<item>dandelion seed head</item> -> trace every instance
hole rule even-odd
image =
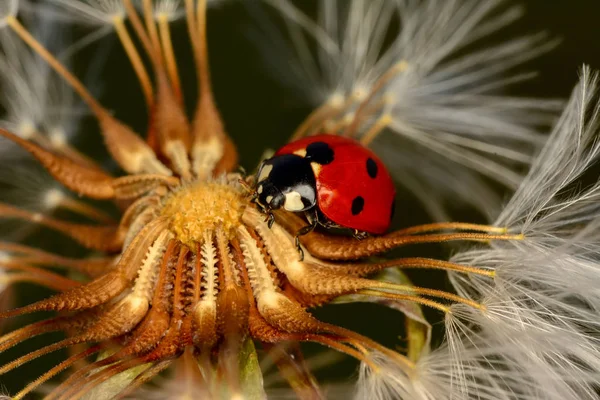
[[[181,0],[163,0],[159,1],[154,1],[154,9],[153,13],[156,20],[159,20],[163,18],[169,21],[174,21],[179,19],[185,17],[185,11],[182,4]]]
[[[28,141],[3,129],[0,135],[28,151],[48,172],[31,177],[2,169],[16,195],[3,190],[0,217],[43,227],[103,256],[96,258],[71,258],[16,242],[0,241],[0,252],[25,261],[11,278],[54,289],[57,295],[23,307],[0,312],[2,319],[39,311],[57,311],[58,317],[0,336],[0,352],[49,329],[64,332],[67,338],[0,366],[0,375],[58,349],[73,349],[66,360],[18,392],[19,399],[79,361],[93,357],[83,368],[75,368],[52,392],[67,399],[104,393],[125,398],[166,369],[174,369],[175,377],[149,398],[193,395],[209,398],[265,398],[267,393],[255,342],[277,356],[273,361],[299,398],[324,398],[300,344],[315,342],[361,362],[355,394],[357,398],[414,400],[477,399],[522,400],[572,398],[598,400],[594,393],[600,367],[598,327],[598,255],[597,185],[556,197],[597,158],[594,148],[595,111],[589,113],[594,81],[584,69],[582,83],[550,139],[563,146],[565,171],[554,175],[543,172],[560,156],[553,143],[543,150],[523,184],[539,193],[533,197],[519,189],[497,221],[507,229],[462,223],[430,224],[357,240],[322,228],[301,236],[308,222],[299,214],[263,209],[254,204],[255,177],[237,173],[238,154],[213,97],[206,51],[206,10],[200,8],[187,18],[201,96],[191,119],[186,112],[188,82],[182,83],[167,24],[179,11],[180,1],[145,2],[155,8],[130,10],[132,42],[121,1],[55,1],[57,5],[91,25],[116,29],[142,88],[148,109],[148,131],[138,132],[114,116],[64,64],[15,21],[13,32],[44,59],[86,102],[121,176],[114,176],[68,143],[69,126],[49,115],[81,116],[71,101],[32,116],[14,111],[23,104],[53,103],[53,97],[35,93],[41,87],[51,89],[48,72],[26,75],[17,66],[40,60],[30,49],[5,39],[3,43],[17,58],[4,60],[0,72],[28,90],[9,112],[6,127],[32,121]],[[504,79],[497,75],[549,48],[541,37],[521,38],[459,58],[455,55],[519,16],[519,8],[496,13],[499,2],[383,1],[321,2],[319,21],[312,22],[288,1],[267,1],[281,13],[299,62],[290,64],[309,80],[298,81],[317,108],[301,137],[325,127],[399,159],[393,168],[436,218],[446,214],[439,196],[467,201],[491,214],[492,192],[479,173],[514,187],[521,182],[513,164],[528,164],[540,138],[535,127],[546,124],[553,105],[533,100],[497,96],[495,89],[529,75]],[[376,303],[404,314],[407,349],[389,348],[361,334],[318,319],[310,309],[339,301]],[[424,258],[374,259],[399,245],[473,239],[478,246],[457,253],[451,261]],[[447,270],[458,294],[415,285],[399,270],[404,267]],[[420,307],[427,306],[444,313],[446,342],[430,350],[431,327]],[[82,281],[44,269],[45,265],[75,270]],[[109,216],[86,199],[117,205]],[[385,41],[396,19],[402,30]],[[151,69],[136,61],[145,50]],[[110,342],[115,351],[99,354]]]
[[[493,382],[501,376],[504,380],[501,390],[493,394],[499,398],[597,399],[598,369],[600,365],[598,313],[600,300],[596,289],[600,272],[597,255],[600,249],[596,244],[600,226],[596,197],[600,187],[598,183],[584,188],[573,186],[585,171],[598,160],[599,152],[595,138],[598,134],[597,115],[596,75],[584,66],[579,84],[574,90],[569,103],[528,175],[500,215],[497,223],[524,233],[524,239],[508,245],[496,243],[489,249],[473,249],[455,254],[453,261],[463,264],[493,269],[496,273],[493,281],[480,277],[466,277],[451,273],[450,278],[458,293],[481,302],[486,307],[484,312],[477,312],[457,304],[447,318],[446,329],[448,350],[455,368],[462,373],[461,392],[470,395],[478,390],[473,382]],[[470,353],[473,358],[464,357]]]
[[[6,26],[8,18],[12,18],[16,16],[18,12],[19,6],[19,0],[5,0],[0,5],[0,28]]]
[[[48,135],[51,142],[51,145],[55,148],[59,149],[64,147],[68,140],[66,133],[61,129],[56,128],[51,131],[50,131]]]
[[[119,0],[55,0],[54,3],[59,7],[69,12],[75,22],[89,24],[93,26],[112,25],[115,19],[125,19],[126,13],[123,1]]]
[[[36,133],[37,132],[35,124],[31,121],[26,120],[21,122],[15,130],[16,133],[20,136],[26,139],[31,139]]]
[[[383,155],[400,183],[415,194],[435,219],[449,220],[443,199],[470,204],[486,215],[494,218],[501,200],[481,176],[486,176],[514,189],[520,181],[519,165],[526,165],[542,141],[539,126],[550,126],[560,102],[503,96],[500,92],[508,85],[532,77],[529,73],[512,75],[513,68],[552,48],[557,43],[542,35],[521,37],[487,48],[471,50],[464,55],[457,56],[466,48],[510,24],[522,15],[520,7],[501,7],[501,1],[467,2],[426,0],[389,2],[385,1],[320,2],[318,22],[314,22],[289,1],[266,1],[283,17],[288,41],[263,39],[272,46],[263,50],[268,63],[272,62],[283,83],[289,85],[314,105],[331,106],[331,96],[342,96],[344,100],[326,114],[326,122],[311,129],[344,131],[350,124],[339,117],[368,104],[362,114],[354,115],[356,135]],[[389,44],[384,38],[394,20],[400,20],[400,31]],[[384,127],[375,134],[370,130],[377,121]],[[457,189],[466,181],[477,190]],[[398,155],[398,149],[405,149],[406,154]],[[440,179],[432,185],[432,179]]]
[[[65,194],[60,190],[55,188],[51,188],[45,193],[43,202],[47,209],[53,209],[57,207],[62,203],[65,198]]]

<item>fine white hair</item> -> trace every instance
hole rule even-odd
[[[489,37],[520,17],[524,11],[519,7],[506,7],[502,1],[426,0],[320,1],[317,21],[313,21],[287,0],[264,0],[281,14],[285,31],[277,33],[266,17],[259,22],[265,34],[260,43],[265,59],[274,67],[269,71],[313,107],[325,104],[342,105],[340,118],[355,116],[356,107],[346,106],[353,98],[358,103],[379,87],[377,82],[400,63],[405,64],[377,93],[371,103],[381,105],[360,122],[358,136],[362,137],[377,119],[385,115],[391,118],[384,133],[375,138],[372,146],[383,158],[397,180],[420,200],[435,219],[448,220],[447,205],[452,202],[471,205],[490,218],[497,215],[500,198],[489,182],[488,177],[514,190],[520,183],[523,167],[528,165],[544,140],[538,129],[552,124],[560,102],[503,95],[505,87],[533,77],[535,73],[513,69],[551,48],[557,43],[542,34],[519,37],[493,45],[481,46],[482,39],[494,42]]]
[[[380,355],[372,358],[382,369],[375,373],[363,365],[358,386],[358,398],[381,399],[399,399],[565,400],[600,399],[597,389],[600,382],[600,223],[600,182],[595,178],[588,187],[581,184],[587,170],[597,162],[600,152],[598,117],[597,76],[584,66],[581,79],[546,145],[533,164],[530,172],[498,217],[497,224],[524,235],[523,240],[497,242],[457,253],[451,261],[495,271],[495,278],[450,273],[450,279],[459,294],[480,303],[485,308],[477,309],[461,304],[454,305],[446,316],[446,338],[441,346],[419,360],[411,376]]]

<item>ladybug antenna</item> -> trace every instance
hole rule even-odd
[[[254,194],[255,194],[255,191],[250,185],[245,178],[241,177],[238,180],[238,182],[242,187],[245,190],[249,193]]]

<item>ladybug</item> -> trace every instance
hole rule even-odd
[[[269,215],[269,227],[273,223],[274,217],[271,211],[282,208],[292,212],[305,212],[310,224],[297,232],[295,240],[300,250],[298,236],[310,233],[318,224],[327,227],[348,228],[354,231],[356,237],[360,238],[370,234],[383,234],[389,228],[394,211],[395,199],[395,188],[391,177],[385,166],[373,152],[354,140],[347,137],[326,134],[322,134],[297,140],[284,146],[277,151],[274,156],[262,162],[259,168],[255,185],[254,199],[261,209]]]

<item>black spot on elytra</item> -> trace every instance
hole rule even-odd
[[[334,158],[334,152],[332,148],[328,144],[324,142],[315,142],[310,144],[306,148],[306,154],[305,158],[311,161],[311,162],[315,162],[321,165],[325,165],[331,163]]]
[[[395,205],[396,207],[395,201],[393,201],[391,206],[391,210],[390,219],[391,220],[393,219],[395,212]]]
[[[376,163],[372,158],[368,158],[366,162],[366,167],[368,175],[372,178],[376,178],[378,171],[378,167]]]
[[[364,206],[364,198],[360,196],[358,196],[353,199],[351,211],[353,215],[357,215],[363,210]]]

